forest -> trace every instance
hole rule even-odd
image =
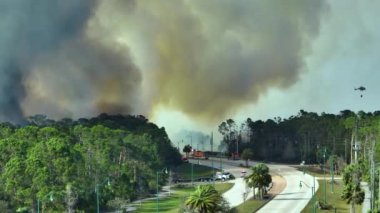
[[[100,206],[109,209],[117,209],[124,203],[147,195],[156,189],[156,172],[166,167],[173,167],[181,163],[181,156],[177,149],[173,147],[164,128],[159,128],[142,116],[102,115],[89,119],[82,118],[77,120],[65,119],[57,121],[52,120],[43,115],[30,116],[22,125],[15,125],[8,123],[0,123],[0,209],[4,212],[36,212],[38,208],[45,211],[68,212],[96,212],[96,196],[100,194],[99,199]],[[163,185],[166,177],[162,175],[159,180],[159,187]]]
[[[96,197],[99,196],[99,204],[102,209],[119,209],[124,204],[155,192],[157,186],[156,173],[166,168],[173,168],[181,163],[181,154],[172,144],[164,128],[159,128],[142,116],[130,116],[102,114],[93,118],[89,118],[52,120],[43,115],[30,116],[23,124],[0,123],[0,209],[4,212],[34,212],[38,209],[60,212],[87,212],[96,210]],[[267,162],[286,162],[299,164],[303,161],[307,164],[321,164],[333,158],[336,169],[342,169],[356,157],[351,149],[357,141],[358,159],[361,163],[363,174],[368,177],[368,166],[380,160],[380,149],[376,142],[379,138],[380,122],[380,111],[370,112],[344,110],[337,114],[317,113],[301,110],[297,115],[286,118],[278,117],[264,121],[247,118],[241,125],[230,118],[221,123],[218,128],[223,137],[219,150],[224,151],[229,155],[248,149],[252,150],[252,159]],[[159,176],[158,187],[164,185],[167,178],[164,174]]]
[[[303,161],[307,164],[321,163],[326,160],[331,156],[335,156],[345,163],[350,163],[354,157],[351,147],[355,145],[356,140],[358,145],[358,156],[363,159],[368,159],[372,153],[376,161],[380,160],[380,151],[375,142],[379,139],[380,121],[380,111],[370,112],[366,112],[360,111],[356,113],[349,110],[344,110],[337,114],[317,113],[300,110],[297,115],[286,118],[282,118],[278,117],[264,121],[260,120],[254,121],[248,117],[242,124],[239,124],[232,119],[228,119],[220,124],[218,129],[223,137],[220,150],[225,150],[229,156],[237,152],[241,154],[244,149],[249,148],[253,150],[253,159],[272,162],[287,162],[300,164]]]

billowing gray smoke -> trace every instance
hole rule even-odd
[[[199,131],[194,131],[182,129],[171,137],[172,140],[174,144],[175,144],[179,143],[180,147],[182,147],[186,145],[192,145],[193,149],[204,150],[210,150],[210,137],[212,136]]]
[[[129,113],[132,107],[128,104],[133,101],[137,86],[140,81],[140,74],[129,58],[128,48],[119,47],[117,43],[107,39],[108,34],[97,25],[97,20],[89,20],[95,16],[98,1],[92,0],[37,0],[33,1],[23,0],[7,0],[0,3],[0,75],[0,119],[18,122],[24,114],[29,115],[38,113],[56,117],[78,117],[84,115],[91,115],[102,112],[119,113]],[[96,28],[96,32],[89,32],[92,28]]]
[[[19,121],[22,117],[21,101],[24,99],[25,91],[23,84],[23,79],[30,70],[33,65],[34,60],[39,56],[55,49],[63,42],[82,33],[83,26],[91,15],[95,1],[89,0],[68,0],[62,1],[40,0],[29,1],[25,0],[4,0],[0,2],[0,108],[0,120]]]
[[[309,54],[312,40],[318,35],[321,15],[325,7],[324,1],[306,0],[277,1],[273,0],[258,1],[252,0],[137,0],[4,0],[0,4],[0,120],[18,121],[23,115],[46,114],[52,118],[90,116],[101,112],[116,113],[153,113],[162,107],[181,112],[191,117],[210,122],[221,120],[246,104],[253,103],[271,87],[288,87],[296,82],[304,67],[305,56]]]

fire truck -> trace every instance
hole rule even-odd
[[[193,150],[192,154],[191,155],[192,158],[197,159],[203,159],[207,160],[208,158],[208,156],[202,151],[197,150]]]

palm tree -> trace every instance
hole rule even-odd
[[[251,168],[252,170],[252,174],[251,174],[245,178],[246,183],[247,183],[250,188],[253,188],[254,196],[255,198],[255,188],[258,188],[260,193],[260,199],[264,199],[263,198],[264,187],[268,187],[269,185],[272,181],[272,179],[269,173],[269,169],[265,164],[261,163]]]
[[[223,199],[219,192],[215,190],[215,188],[211,185],[201,185],[197,187],[197,188],[193,193],[192,192],[186,201],[185,200],[185,205],[195,212],[204,213],[206,213],[217,212],[218,206],[219,208],[223,201]]]

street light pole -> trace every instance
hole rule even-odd
[[[220,156],[219,154],[220,158],[220,171],[223,171],[222,162],[222,151],[220,151]]]
[[[194,186],[193,181],[193,165],[195,164],[191,163],[191,182],[192,186]]]
[[[212,179],[213,181],[213,185],[215,185],[215,180],[214,176],[215,174],[214,161],[212,157],[211,160],[213,175]],[[213,132],[211,132],[210,142],[211,148],[211,155],[214,156],[213,149]]]
[[[313,201],[315,199],[315,197],[314,199],[316,191],[315,184],[315,177],[313,174],[313,191],[314,189],[313,194]],[[316,212],[315,203],[314,201],[313,206],[313,213],[315,213]]]
[[[324,174],[324,200],[325,204],[327,203],[326,200],[326,174],[325,170],[326,158],[326,147],[324,147],[324,152],[323,156],[324,160],[323,168]]]
[[[100,190],[99,192],[100,187],[106,184],[109,186],[110,184],[109,178],[106,178],[102,183],[98,184],[96,184],[95,189],[96,194],[97,208],[97,213],[101,212],[100,211],[99,199],[100,195]]]
[[[330,162],[331,160],[330,165],[331,180],[331,191],[333,194],[334,190],[334,166],[333,161],[331,156],[330,158]]]
[[[162,169],[161,171],[157,171],[156,174],[156,212],[158,213],[159,211],[159,185],[158,183],[159,179],[159,175],[160,173],[164,173],[167,174],[167,172],[166,168]]]
[[[159,187],[158,182],[159,176],[159,172],[156,172],[156,195],[157,193],[156,198],[156,212],[159,212]]]

